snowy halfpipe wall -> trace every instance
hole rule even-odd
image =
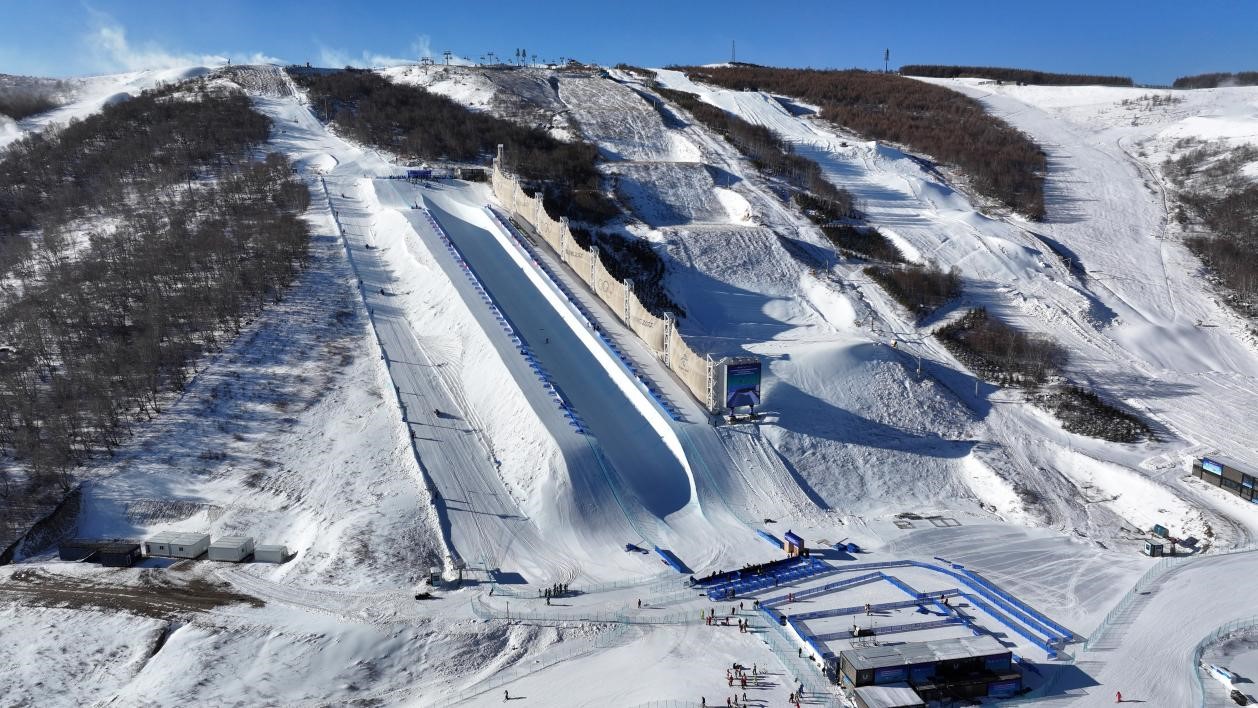
[[[501,149],[493,164],[492,188],[495,195],[511,214],[528,222],[560,258],[577,274],[617,317],[645,342],[652,353],[669,367],[708,411],[714,412],[719,408],[712,387],[714,361],[694,351],[680,336],[672,318],[655,316],[641,302],[633,291],[631,280],[620,281],[610,274],[603,265],[596,246],[586,249],[579,245],[572,236],[567,219],[553,220],[545,211],[540,193],[531,197],[524,193],[516,180],[501,169]]]

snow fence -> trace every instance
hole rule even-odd
[[[524,193],[517,180],[501,170],[501,149],[494,162],[491,180],[493,192],[500,202],[513,216],[527,221],[551,248],[606,305],[610,310],[644,342],[652,353],[674,372],[695,397],[712,413],[718,410],[713,387],[715,361],[696,352],[682,339],[672,317],[655,317],[633,292],[632,280],[619,281],[604,267],[596,246],[584,249],[573,237],[565,216],[555,221],[546,213],[540,193],[531,197]]]

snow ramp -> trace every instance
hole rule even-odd
[[[519,336],[528,343],[536,360],[548,371],[554,385],[577,412],[596,445],[605,469],[590,474],[604,474],[606,479],[581,481],[588,490],[609,484],[614,492],[627,492],[626,504],[637,503],[660,520],[697,505],[694,480],[681,444],[661,409],[640,389],[621,361],[599,340],[564,296],[477,204],[469,203],[464,195],[452,192],[426,192],[422,198]],[[651,529],[640,529],[647,536]]]

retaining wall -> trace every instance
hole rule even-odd
[[[524,193],[517,180],[501,170],[501,159],[495,159],[491,176],[491,185],[495,195],[514,217],[527,221],[551,248],[630,330],[639,336],[653,354],[673,371],[699,402],[710,412],[718,410],[712,385],[714,361],[694,351],[680,336],[672,317],[656,317],[637,298],[630,280],[620,281],[613,277],[603,265],[596,247],[584,248],[575,241],[565,216],[555,221],[545,211],[540,193],[530,197]]]

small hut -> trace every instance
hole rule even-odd
[[[208,552],[208,560],[232,562],[240,562],[254,552],[254,538],[245,536],[229,536],[219,538],[209,545]]]

